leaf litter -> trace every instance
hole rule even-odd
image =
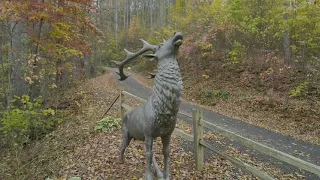
[[[34,143],[23,149],[15,152],[2,153],[0,157],[0,166],[5,168],[0,169],[0,179],[45,179],[49,177],[51,179],[67,179],[73,177],[79,177],[83,179],[144,179],[145,171],[145,146],[143,142],[133,140],[128,147],[125,153],[125,161],[122,165],[117,162],[122,137],[120,128],[116,128],[109,131],[99,132],[94,130],[97,123],[119,93],[119,89],[111,72],[103,75],[86,81],[79,87],[69,93],[82,92],[87,95],[82,97],[82,101],[78,110],[71,113],[68,120],[55,131],[49,134],[42,140]],[[203,171],[195,171],[195,161],[191,152],[181,147],[183,140],[173,135],[170,146],[171,170],[170,179],[257,179],[256,177],[235,167],[232,163],[218,156],[212,156],[206,159]],[[161,142],[158,138],[154,144],[153,150],[160,166],[163,168],[162,159],[163,157],[161,152],[162,148]],[[276,174],[279,179],[296,179],[302,175],[297,174],[285,175],[275,168]],[[108,115],[115,118],[119,117],[118,101],[111,109]],[[224,138],[212,133],[205,134],[206,139],[220,141]],[[181,127],[188,132],[192,132],[192,128],[185,124],[179,122],[177,126]],[[141,103],[134,100],[127,100],[128,105],[135,106]],[[231,152],[234,155],[243,154],[235,150]],[[13,158],[17,159],[18,163],[11,162]],[[254,160],[249,163],[256,163]],[[245,156],[247,159],[251,157]]]

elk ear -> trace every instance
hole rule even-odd
[[[143,56],[149,58],[150,61],[152,61],[156,59],[156,55],[154,54],[146,54]]]

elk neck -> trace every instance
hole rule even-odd
[[[163,117],[165,119],[175,118],[171,116],[176,116],[179,110],[179,105],[181,101],[181,97],[182,83],[180,72],[178,64],[176,60],[167,61],[159,62],[156,72],[156,76],[154,80],[153,95],[152,94],[153,107],[155,111],[159,117]]]

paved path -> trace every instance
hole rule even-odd
[[[320,146],[316,146],[309,143],[293,139],[293,138],[279,134],[263,128],[253,125],[251,125],[245,122],[225,116],[209,110],[202,108],[204,120],[242,136],[263,144],[269,147],[273,148],[309,162],[316,165],[320,166]],[[129,78],[124,81],[117,81],[125,90],[142,98],[146,99],[152,94],[152,90],[142,85],[133,78],[133,76],[129,76]],[[191,116],[191,110],[197,106],[186,103],[182,103],[180,106],[180,112],[187,114]],[[285,163],[280,163],[276,163],[281,166],[281,167],[290,171],[293,167]],[[311,174],[306,174],[307,179],[320,179],[320,178]],[[272,162],[276,160],[273,158],[264,156],[264,158],[262,158]],[[234,143],[234,145],[241,149],[241,145]],[[115,79],[118,79],[118,75],[114,73]],[[112,70],[114,72],[116,71],[113,68]]]

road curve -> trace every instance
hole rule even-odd
[[[207,109],[201,108],[203,112],[203,119],[220,127],[235,133],[238,135],[245,137],[270,147],[286,153],[316,165],[320,166],[320,147],[307,142],[296,140],[288,136],[285,136],[257,126],[249,124],[243,121],[222,115]],[[133,76],[129,76],[129,78],[124,81],[117,81],[123,89],[144,99],[147,99],[152,93],[152,89],[145,87],[135,80]],[[200,108],[193,105],[186,103],[180,103],[180,112],[187,114],[191,116],[192,108]],[[294,167],[283,167],[286,166],[291,166],[283,162],[283,164],[278,162],[277,164],[281,166],[281,167],[289,171]],[[306,174],[306,179],[320,179],[316,175],[308,174]],[[115,79],[117,79],[120,77],[115,73],[115,69],[105,68],[108,70],[112,71],[114,75]],[[275,159],[271,157],[263,157],[263,159],[267,158],[269,161],[273,162]],[[233,142],[234,145],[241,149],[241,145]]]

